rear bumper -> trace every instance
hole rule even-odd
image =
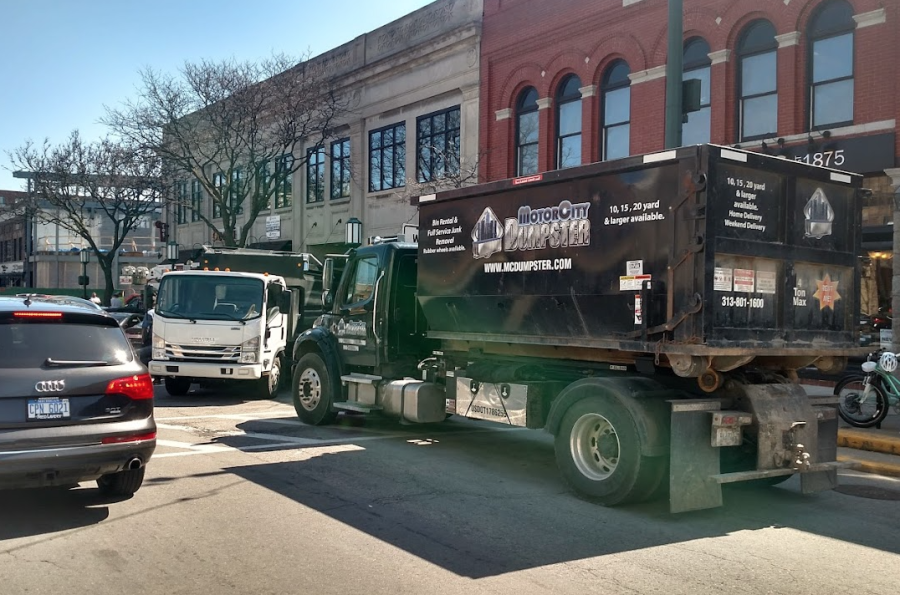
[[[258,379],[262,377],[262,364],[203,363],[157,360],[152,360],[149,364],[150,373],[155,376],[172,376],[229,380],[245,380]]]
[[[36,448],[28,450],[0,450],[0,489],[71,485],[75,483],[94,480],[103,475],[124,470],[129,462],[138,457],[144,465],[149,461],[156,447],[156,439],[114,444],[94,444],[74,446]]]

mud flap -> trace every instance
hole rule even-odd
[[[821,464],[834,462],[837,458],[837,438],[838,430],[837,399],[832,396],[810,398],[818,423],[817,449],[814,463]],[[831,490],[837,487],[838,483],[837,468],[806,473],[801,475],[801,492],[810,493]]]
[[[720,473],[720,450],[712,446],[710,438],[711,412],[721,410],[721,402],[717,400],[678,400],[671,402],[670,469],[669,483],[670,489],[670,511],[674,513],[718,507],[723,503],[721,486],[714,477]]]

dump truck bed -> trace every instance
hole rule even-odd
[[[858,175],[715,145],[702,145],[459,189],[420,198],[418,298],[428,322],[428,336],[448,340],[597,348],[661,354],[725,356],[847,355],[858,351],[857,315],[862,178]]]

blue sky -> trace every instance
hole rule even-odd
[[[13,178],[7,153],[31,139],[38,143],[49,137],[52,143],[62,141],[77,127],[87,139],[102,137],[106,129],[97,123],[104,114],[104,105],[114,106],[134,95],[139,82],[138,71],[145,66],[174,73],[184,62],[204,59],[259,60],[279,51],[295,57],[307,53],[320,54],[428,4],[429,0],[326,0],[270,0],[260,3],[241,0],[2,0],[3,32],[0,36],[0,190],[21,190],[23,181]]]

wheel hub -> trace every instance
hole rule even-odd
[[[319,403],[321,398],[321,378],[315,370],[308,368],[303,371],[300,377],[298,385],[299,400],[304,409],[311,411],[315,409]]]
[[[581,473],[592,480],[599,481],[609,478],[615,471],[618,465],[620,453],[620,444],[615,428],[607,418],[595,413],[584,415],[577,420],[572,429],[570,437],[570,447],[573,460]]]

